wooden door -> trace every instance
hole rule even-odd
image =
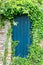
[[[28,47],[31,43],[30,34],[31,29],[29,28],[31,28],[31,24],[28,16],[26,15],[23,15],[15,17],[14,22],[15,20],[15,26],[13,26],[13,36],[12,37],[14,41],[19,41],[19,44],[16,46],[15,51],[15,56],[26,57],[28,53]]]

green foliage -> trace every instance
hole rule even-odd
[[[32,0],[28,1],[29,0],[1,0],[0,3],[0,14],[2,14],[8,18],[9,19],[13,19],[14,15],[25,13],[29,13],[30,10],[33,11],[29,8],[33,7],[32,8],[36,8],[36,10],[38,9],[34,6],[36,6],[36,4],[33,5],[33,1],[35,0],[30,1]],[[43,2],[40,0],[38,0],[38,2]],[[38,6],[38,5],[37,4],[37,6]],[[36,11],[35,10],[35,12],[36,12]]]
[[[14,57],[12,60],[11,64],[9,65],[31,65],[31,63],[28,59],[19,57]]]
[[[0,14],[0,29],[7,23],[5,21],[6,19],[3,15],[3,18]]]
[[[12,57],[14,57],[15,51],[15,49],[14,48],[18,45],[19,41],[12,41],[12,46],[11,44],[12,48]]]
[[[43,49],[41,49],[39,45],[35,44],[33,44],[32,46],[31,44],[30,51],[30,52],[27,57],[33,65],[43,65],[43,64],[40,63],[43,61]]]
[[[20,57],[15,57],[13,58],[15,50],[14,50],[14,46],[16,46],[17,44],[16,40],[15,42],[12,42],[12,59],[13,61],[11,62],[11,65],[43,65],[43,48],[42,49],[40,48],[39,43],[41,39],[43,39],[43,0],[0,0],[0,14],[1,16],[0,19],[2,19],[4,16],[11,21],[11,24],[13,24],[12,20],[13,21],[13,19],[14,19],[15,15],[17,15],[20,14],[21,15],[21,14],[28,14],[29,17],[32,23],[32,31],[31,32],[32,32],[32,45],[30,46],[30,53],[29,52],[27,58],[20,58]],[[0,23],[3,26],[4,25],[4,22],[3,23],[0,21]],[[2,17],[2,18],[1,18]]]
[[[43,65],[43,48],[42,50],[38,44],[32,44],[30,48],[30,50],[27,56],[27,58],[15,57],[12,58],[12,61],[10,65]]]

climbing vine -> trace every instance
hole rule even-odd
[[[30,53],[28,53],[27,58],[25,58],[25,60],[23,58],[19,58],[16,60],[17,57],[13,59],[13,62],[11,63],[11,65],[17,65],[18,64],[18,65],[43,65],[43,51],[42,50],[43,50],[43,48],[40,47],[39,44],[40,44],[40,40],[43,39],[43,8],[42,7],[43,7],[43,0],[37,0],[35,1],[35,0],[0,0],[0,15],[1,17],[0,18],[1,20],[0,20],[0,27],[4,25],[5,22],[3,21],[3,22],[1,22],[3,18],[4,19],[5,18],[5,19],[9,19],[12,25],[13,24],[13,20],[16,15],[21,15],[21,14],[28,14],[29,17],[31,21],[32,24],[32,31],[31,32],[32,32],[32,43],[30,47]],[[23,64],[21,63],[23,61]],[[12,51],[13,51],[13,50]],[[14,61],[15,60],[15,61]],[[25,63],[26,62],[26,63]],[[25,64],[24,63],[25,63]]]

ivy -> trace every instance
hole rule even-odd
[[[31,30],[32,34],[32,45],[30,46],[30,50],[27,56],[28,57],[24,59],[24,58],[17,57],[13,58],[13,55],[14,51],[13,47],[17,45],[15,45],[16,43],[17,42],[12,42],[12,60],[13,60],[11,64],[12,65],[43,65],[43,48],[41,49],[39,45],[41,39],[42,41],[43,37],[43,0],[0,0],[0,16],[1,14],[0,21],[0,27],[4,25],[5,22],[3,21],[2,23],[2,19],[5,20],[3,19],[8,19],[12,22],[10,23],[13,24],[13,20],[15,16],[19,14],[19,15],[24,14],[28,14],[29,17],[32,23],[32,32]]]

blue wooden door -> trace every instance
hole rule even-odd
[[[15,51],[15,56],[26,57],[26,56],[28,53],[28,47],[31,43],[30,34],[31,29],[29,28],[31,27],[30,24],[31,24],[29,19],[27,15],[20,15],[22,16],[18,16],[13,20],[18,24],[14,26],[13,27],[13,36],[12,36],[14,41],[19,41],[19,44],[16,46]]]

